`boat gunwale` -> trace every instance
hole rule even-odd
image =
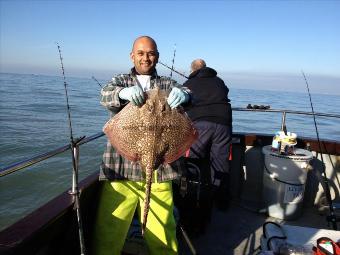
[[[57,219],[73,209],[74,205],[74,201],[73,196],[69,191],[65,191],[49,201],[43,205],[21,219],[6,228],[0,232],[0,253],[22,245],[29,241],[33,237],[38,234],[46,228],[51,224]],[[94,184],[98,181],[98,174],[97,172],[90,175],[84,179],[79,183],[79,191],[81,195],[82,191]]]

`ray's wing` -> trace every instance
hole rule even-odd
[[[134,161],[139,160],[140,156],[138,152],[138,148],[142,146],[139,137],[140,136],[139,127],[138,117],[139,117],[138,111],[138,107],[128,104],[125,108],[108,121],[103,128],[103,131],[107,136],[111,144],[117,151],[121,155],[129,160]]]
[[[164,163],[170,163],[176,160],[185,153],[185,151],[189,149],[193,142],[197,139],[198,135],[197,131],[193,128],[192,123],[186,114],[182,114],[177,109],[171,111],[164,119],[164,123],[162,127],[163,132],[162,135],[162,140],[161,145],[168,147],[164,156]]]

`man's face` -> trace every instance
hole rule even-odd
[[[152,41],[147,38],[140,38],[139,40],[135,42],[132,52],[130,53],[130,57],[132,61],[134,64],[136,71],[140,74],[150,74],[153,72],[156,65],[157,64],[159,55],[156,46]]]

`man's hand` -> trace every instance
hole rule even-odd
[[[131,102],[135,105],[139,106],[143,104],[144,102],[144,93],[141,87],[137,85],[133,86],[122,89],[119,93],[119,97],[124,100],[127,100]]]
[[[175,87],[171,90],[171,91],[168,97],[167,102],[171,108],[172,109],[176,108],[179,105],[188,102],[189,98],[189,97],[188,93],[179,88]]]

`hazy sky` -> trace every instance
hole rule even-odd
[[[146,34],[152,36],[158,43],[161,61],[170,65],[173,57],[174,45],[176,44],[175,68],[188,74],[191,61],[196,58],[204,58],[208,65],[216,69],[230,87],[290,90],[304,90],[305,86],[301,73],[301,69],[306,73],[311,89],[316,92],[333,93],[340,94],[340,1],[182,1],[99,1],[77,1],[55,0],[36,1],[0,0],[0,55],[0,72],[11,72],[60,75],[60,65],[56,42],[60,44],[63,53],[66,75],[88,77],[95,76],[99,79],[107,79],[120,72],[127,72],[132,65],[129,56],[133,40],[138,36]],[[170,71],[158,65],[159,73],[168,75]],[[173,77],[182,81],[177,75]]]

